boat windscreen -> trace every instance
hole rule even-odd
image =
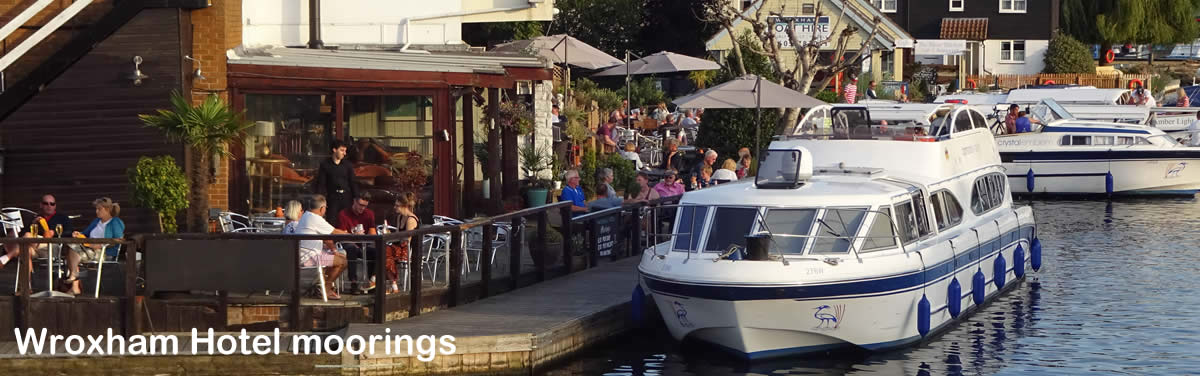
[[[689,205],[679,207],[678,216],[676,220],[674,250],[695,251],[698,246],[700,233],[703,227],[709,207],[705,206],[693,206]]]
[[[824,215],[818,222],[813,248],[810,254],[838,254],[847,253],[854,240],[867,212],[865,208],[858,208],[854,209],[827,209]]]
[[[704,251],[727,251],[732,244],[745,247],[746,243],[745,239],[752,229],[757,212],[757,208],[743,208],[721,207],[716,210]]]
[[[808,237],[815,219],[816,209],[771,209],[766,216],[764,230],[770,233],[772,238],[770,254],[784,254],[797,255],[803,253],[808,242]]]

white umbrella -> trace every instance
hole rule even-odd
[[[554,63],[562,63],[586,69],[599,69],[622,64],[622,60],[607,54],[577,39],[564,34],[538,37],[528,40],[519,40],[495,46],[494,51],[523,51],[532,48],[538,55],[546,58]]]
[[[712,61],[669,52],[662,51],[625,64],[613,67],[593,75],[598,76],[641,75],[649,74],[704,70],[714,70],[722,68],[719,64]]]
[[[673,101],[677,106],[688,108],[755,108],[759,113],[757,118],[761,118],[761,108],[810,108],[826,103],[810,96],[774,83],[768,80],[763,80],[760,76],[749,74],[684,97],[679,98]],[[761,155],[759,142],[760,138],[760,119],[756,119],[755,150],[756,155]]]

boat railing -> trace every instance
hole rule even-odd
[[[838,208],[793,208],[797,209],[832,209],[862,213],[864,217],[855,229],[855,234],[843,234],[835,229],[835,224],[843,229],[847,227],[847,221],[835,222],[819,217],[812,219],[817,229],[811,233],[798,234],[772,230],[763,214],[756,212],[754,221],[758,225],[745,235],[766,234],[770,237],[777,259],[787,266],[789,258],[796,260],[816,260],[836,264],[840,253],[812,253],[811,248],[804,253],[787,253],[776,243],[775,238],[806,239],[805,248],[819,240],[826,239],[847,241],[847,252],[852,253],[858,262],[862,263],[862,255],[856,244],[861,240],[891,239],[893,245],[903,252],[907,252],[895,219],[890,212],[865,208]],[[643,208],[642,218],[649,218],[649,225],[644,233],[645,241],[654,257],[663,258],[674,250],[676,242],[680,236],[688,236],[687,241],[694,243],[686,249],[685,263],[693,253],[704,252],[702,239],[691,238],[704,232],[696,226],[704,226],[709,215],[706,211],[701,218],[697,218],[697,210],[691,210],[691,229],[686,232],[678,232],[676,217],[684,212],[679,209],[688,207],[725,208],[738,206],[682,203]],[[867,218],[869,213],[886,216],[891,236],[871,236],[867,228],[868,234],[858,235],[863,230],[862,226],[870,226],[874,224],[873,218]],[[736,251],[733,247],[746,248],[732,243],[717,260],[726,258]],[[663,245],[670,247],[665,254],[658,252]],[[669,231],[663,231],[663,225],[668,226]],[[746,208],[760,208],[747,206]]]

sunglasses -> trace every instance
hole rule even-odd
[[[50,207],[56,206],[56,203],[54,202],[42,202],[41,204],[45,206],[52,206]]]

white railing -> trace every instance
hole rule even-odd
[[[64,24],[93,2],[93,0],[77,0],[24,40],[9,52],[0,58],[0,71],[4,70],[43,40],[56,31]],[[10,26],[14,29],[23,25],[25,21],[18,22],[17,18],[5,25],[4,30]],[[24,12],[17,17],[20,17],[26,13]],[[30,7],[36,7],[36,4]],[[28,16],[32,17],[33,13]]]

